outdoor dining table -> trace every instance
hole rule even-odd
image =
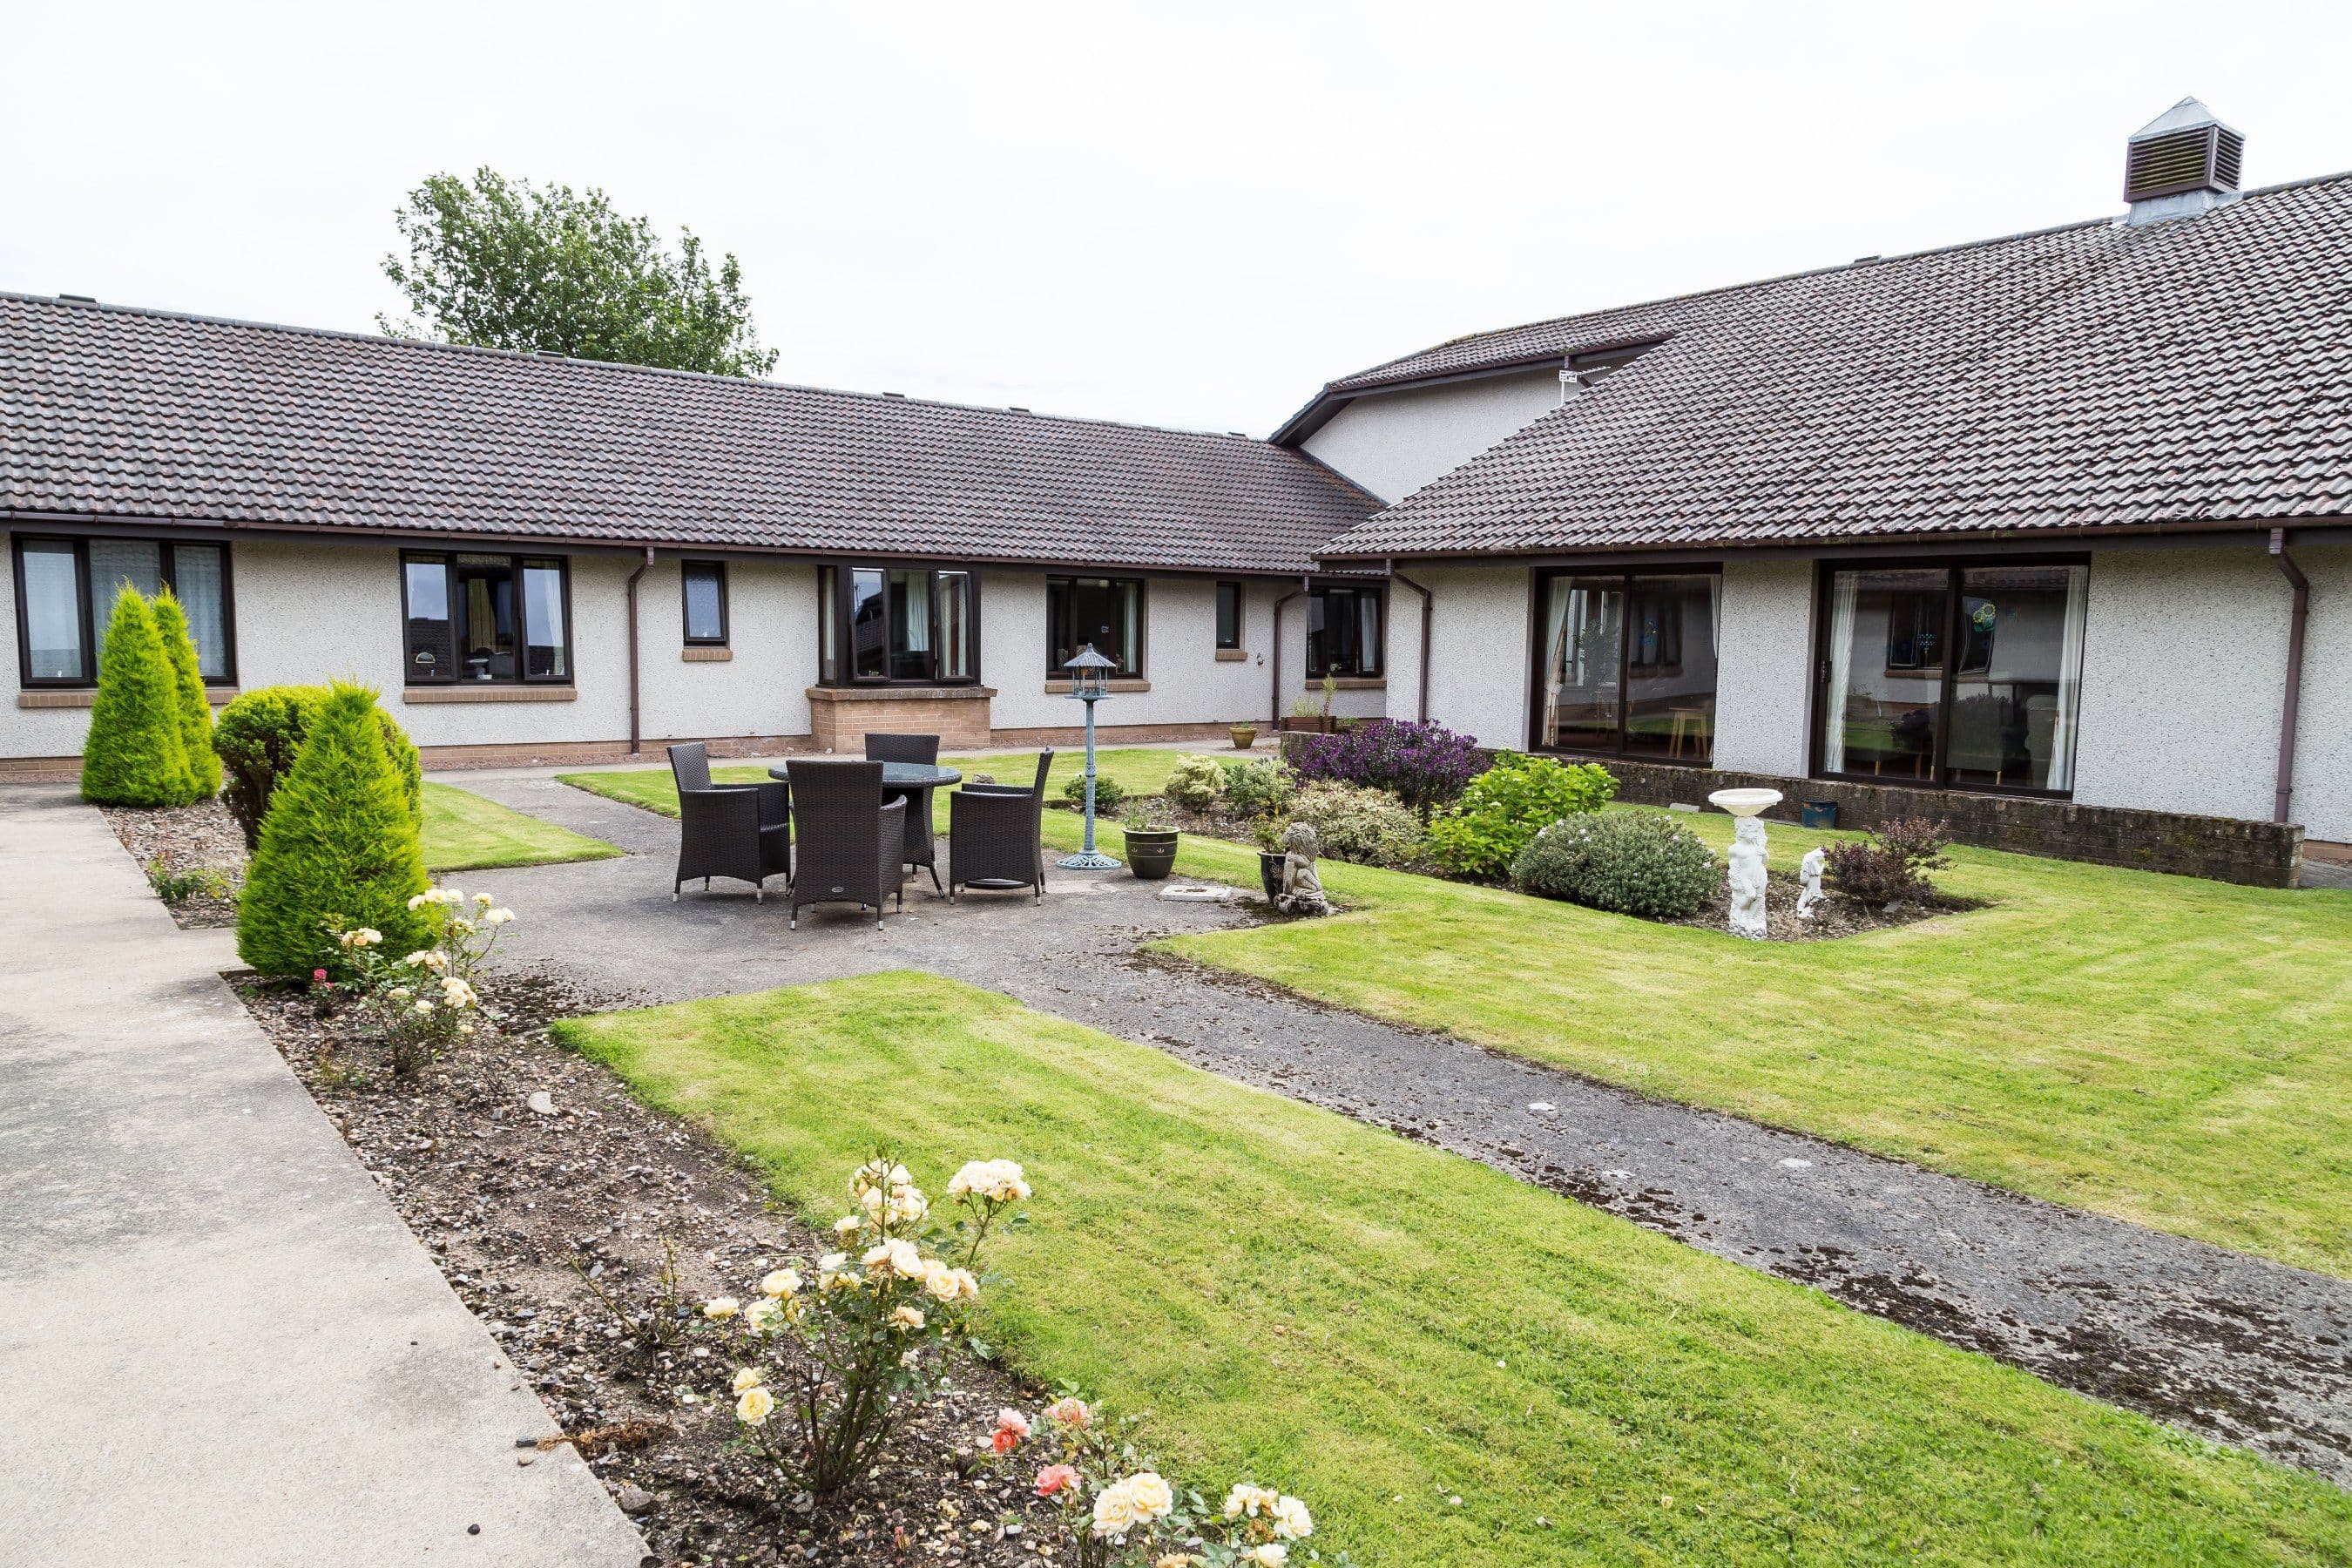
[[[930,872],[936,887],[938,883],[933,831],[932,790],[961,781],[961,770],[944,765],[885,761],[882,764],[884,795],[902,796],[908,801],[905,821],[905,864],[921,866]],[[768,770],[772,777],[789,782],[789,764],[778,763]]]

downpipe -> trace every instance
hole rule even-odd
[[[639,661],[639,590],[641,580],[655,560],[654,547],[644,546],[643,560],[625,581],[626,632],[628,664],[629,753],[634,759],[642,753],[641,721],[641,691]]]

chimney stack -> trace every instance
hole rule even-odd
[[[2200,214],[2237,199],[2243,148],[2243,135],[2219,121],[2208,108],[2193,98],[2186,98],[2128,139],[2124,195],[2130,207],[2122,223],[2132,226]]]

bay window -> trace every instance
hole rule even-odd
[[[150,596],[170,587],[182,605],[204,679],[208,685],[234,685],[233,617],[227,546],[221,544],[114,538],[30,538],[18,535],[14,550],[20,680],[26,687],[93,687],[115,597],[125,584]]]
[[[1143,622],[1144,585],[1140,580],[1096,577],[1055,576],[1047,578],[1047,641],[1045,673],[1049,679],[1068,679],[1067,663],[1084,647],[1091,646],[1097,653],[1113,661],[1115,679],[1141,679],[1143,668]]]
[[[819,680],[821,684],[962,684],[976,681],[979,668],[977,584],[970,570],[841,563],[823,565],[818,572]]]
[[[2053,794],[2070,793],[2078,717],[2088,569],[2083,563],[1979,563],[1923,566],[1831,568],[1825,574],[1822,602],[1818,771],[1825,776]]]
[[[1719,630],[1720,577],[1708,572],[1675,574],[1566,573],[1548,574],[1540,580],[1535,747],[1705,764],[1712,761]]]
[[[568,569],[566,558],[454,552],[409,552],[402,555],[406,684],[426,685],[482,682],[567,683],[572,678]]]
[[[1378,679],[1383,674],[1383,589],[1378,584],[1320,584],[1312,586],[1308,594],[1307,675],[1310,683],[1325,677]]]

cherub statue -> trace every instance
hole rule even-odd
[[[1737,823],[1733,843],[1727,858],[1727,878],[1731,899],[1728,925],[1732,935],[1762,941],[1767,935],[1766,894],[1768,884],[1765,836],[1762,822],[1753,816],[1741,817]]]
[[[1801,886],[1796,911],[1799,919],[1812,919],[1812,911],[1823,900],[1822,882],[1826,858],[1825,849],[1818,846],[1806,853],[1801,861],[1800,873]]]
[[[1283,890],[1276,901],[1276,908],[1286,913],[1300,915],[1322,915],[1331,912],[1314,867],[1319,849],[1319,838],[1310,824],[1292,823],[1283,837],[1286,850],[1281,885]]]

